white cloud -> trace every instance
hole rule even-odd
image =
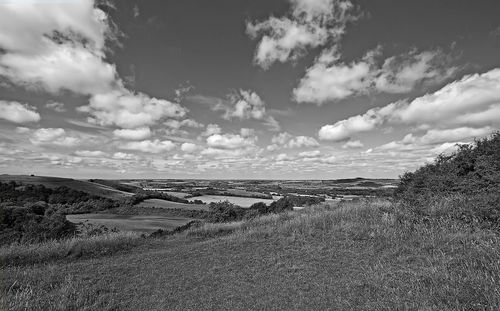
[[[83,106],[78,108],[79,111],[87,112],[92,115],[89,122],[101,125],[116,125],[125,128],[134,128],[152,125],[165,118],[178,118],[184,116],[187,110],[178,104],[161,99],[152,98],[142,93],[135,94],[125,89],[121,89],[101,94],[97,94],[91,98],[88,106]]]
[[[260,38],[254,57],[254,61],[263,68],[267,69],[275,62],[286,62],[290,60],[295,60],[303,56],[306,52],[308,48],[312,48],[324,45],[328,42],[330,43],[336,43],[344,32],[346,23],[355,18],[349,14],[353,6],[351,2],[347,0],[291,0],[291,8],[290,17],[281,17],[283,18],[270,17],[268,20],[258,23],[247,22],[247,34],[254,38]]]
[[[181,145],[181,150],[187,153],[191,153],[197,150],[198,148],[197,144],[191,143],[186,142]]]
[[[176,103],[127,90],[114,65],[106,61],[107,42],[117,42],[117,29],[107,14],[96,5],[93,0],[82,0],[66,2],[46,2],[42,3],[28,2],[5,4],[0,11],[0,48],[3,52],[0,56],[0,75],[14,83],[28,88],[43,89],[51,93],[58,93],[63,90],[68,90],[77,94],[89,95],[90,101],[88,105],[82,106],[77,110],[90,114],[89,121],[103,126],[116,125],[123,128],[133,128],[149,126],[168,118],[179,118],[184,116],[187,110]]]
[[[255,131],[254,129],[246,128],[241,128],[240,130],[240,134],[242,137],[246,137],[253,136],[255,135]]]
[[[356,133],[373,130],[386,124],[391,125],[416,125],[422,129],[435,129],[435,132],[429,132],[426,139],[431,140],[438,136],[438,131],[443,138],[452,136],[465,138],[464,133],[468,131],[481,136],[500,128],[500,69],[494,69],[482,74],[466,75],[461,79],[448,84],[436,92],[419,97],[409,102],[396,102],[380,108],[369,109],[365,114],[355,116],[339,121],[332,125],[325,125],[318,132],[320,139],[338,141],[347,139]]]
[[[348,119],[339,121],[332,125],[326,125],[321,128],[318,133],[320,140],[339,141],[346,140],[356,133],[368,131],[372,130],[383,121],[382,117],[380,116],[372,110],[370,110],[363,115],[359,115],[348,118]]]
[[[200,135],[203,136],[210,136],[216,134],[220,134],[221,132],[221,128],[216,124],[209,124],[206,126],[206,130]]]
[[[37,122],[40,120],[40,114],[37,112],[35,107],[28,105],[24,105],[18,102],[14,101],[6,101],[0,100],[0,118],[16,123],[20,123]]]
[[[130,129],[118,129],[113,131],[114,136],[115,136],[122,139],[133,140],[143,140],[150,137],[151,135],[151,131],[149,127],[140,127],[142,128]]]
[[[340,61],[340,55],[335,48],[323,52],[316,60],[315,64],[307,69],[306,73],[293,92],[296,102],[312,102],[320,105],[328,101],[340,100],[347,97],[372,91],[395,93],[402,93],[410,91],[419,84],[425,83],[429,84],[443,81],[455,73],[456,68],[446,66],[449,62],[444,54],[439,51],[425,51],[418,54],[415,49],[409,53],[391,57],[386,59],[380,68],[377,64],[377,59],[381,54],[380,48],[370,51],[359,61],[346,64]]]
[[[70,136],[66,136],[66,131],[62,128],[41,128],[34,131],[30,139],[31,142],[36,145],[56,145],[60,146],[69,147],[74,146],[80,143],[80,139],[78,137]]]
[[[270,151],[273,151],[279,149],[279,147],[293,148],[314,147],[320,145],[314,138],[307,136],[293,136],[287,132],[283,132],[273,136],[271,140],[272,145],[270,145],[266,148]]]
[[[313,158],[317,157],[322,153],[318,150],[313,150],[315,151],[306,151],[299,153],[299,157],[306,158]]]
[[[65,89],[78,93],[90,94],[104,90],[115,82],[116,70],[114,66],[103,61],[106,40],[113,36],[106,14],[101,9],[94,7],[94,1],[84,0],[68,3],[46,3],[40,4],[25,2],[3,5],[0,14],[0,47],[6,51],[0,57],[0,74],[8,78],[14,83],[36,87],[41,87],[50,92],[56,92]]]
[[[347,142],[341,147],[344,149],[353,149],[360,148],[364,147],[364,144],[360,141],[358,140],[352,141],[351,140]]]
[[[102,157],[106,155],[106,153],[97,150],[95,151],[83,150],[79,151],[81,150],[77,151],[76,150],[75,154],[80,157]]]
[[[118,160],[132,160],[137,158],[137,156],[132,154],[120,152],[117,152],[113,154],[112,158]]]
[[[46,107],[53,110],[57,112],[64,112],[66,111],[65,106],[63,103],[52,101],[50,101],[46,103],[45,107]]]
[[[119,146],[120,149],[129,150],[134,150],[147,153],[158,153],[165,152],[173,150],[177,146],[173,142],[168,140],[161,141],[158,139],[153,140],[148,140],[129,142]]]
[[[235,94],[231,94],[229,97],[229,101],[227,104],[220,102],[213,106],[212,110],[222,110],[225,112],[222,118],[229,120],[235,118],[242,120],[246,120],[251,119],[261,121],[271,130],[275,131],[279,131],[280,127],[279,122],[266,113],[265,103],[257,93],[249,90],[239,90],[239,92]]]
[[[176,120],[170,119],[172,120],[167,120],[164,124],[169,127],[173,129],[179,129],[182,127],[201,128],[204,126],[204,125],[195,121],[196,120],[189,119],[181,120],[183,121]]]
[[[238,149],[242,148],[251,147],[255,145],[256,137],[243,137],[239,135],[231,134],[215,134],[208,137],[206,141],[208,146],[213,148],[228,149]]]
[[[287,148],[291,148],[314,147],[319,145],[319,144],[314,138],[306,136],[298,136],[294,138],[292,138],[287,144]]]

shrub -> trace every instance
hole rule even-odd
[[[455,153],[448,155],[439,155],[434,162],[418,169],[414,172],[407,172],[400,177],[400,183],[394,194],[395,198],[399,200],[405,208],[420,216],[430,217],[428,206],[440,201],[456,207],[448,213],[453,217],[461,219],[467,222],[474,222],[489,226],[498,227],[500,219],[500,133],[495,133],[491,137],[475,141],[472,145],[460,145]]]

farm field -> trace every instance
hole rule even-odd
[[[200,200],[208,204],[213,202],[228,201],[241,207],[247,208],[255,203],[259,202],[263,202],[266,204],[271,204],[274,200],[269,199],[265,199],[245,197],[230,196],[214,195],[204,195],[190,198],[190,200]]]
[[[92,213],[90,214],[81,214],[67,215],[66,217],[69,221],[74,223],[87,222],[97,225],[103,225],[111,229],[115,228],[121,231],[144,233],[150,233],[159,229],[166,230],[171,230],[187,223],[194,219],[179,217],[170,217],[154,215],[131,215],[109,214],[98,214]]]
[[[140,203],[135,206],[149,208],[164,208],[175,209],[196,210],[208,210],[208,206],[201,204],[187,204],[183,203],[175,202],[159,199],[147,199]]]

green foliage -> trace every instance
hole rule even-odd
[[[27,243],[40,242],[52,239],[59,239],[71,236],[76,233],[76,226],[72,223],[66,220],[65,216],[59,213],[46,214],[40,214],[39,205],[33,209],[33,205],[29,207],[10,207],[6,206],[1,209],[1,219],[0,235],[2,238],[0,244],[7,244],[15,242]]]
[[[227,222],[241,220],[245,216],[246,210],[233,204],[226,200],[222,202],[213,202],[209,204],[209,215],[206,221],[213,222]]]
[[[428,217],[430,213],[428,208],[432,202],[453,198],[456,202],[451,204],[457,208],[447,211],[456,217],[469,222],[475,222],[492,226],[498,227],[500,218],[500,133],[495,133],[491,137],[475,141],[473,145],[461,145],[456,152],[448,156],[440,155],[433,163],[425,165],[414,172],[408,172],[400,177],[401,181],[394,194],[396,198],[408,209],[420,216]]]

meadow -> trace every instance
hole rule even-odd
[[[140,207],[149,208],[161,208],[172,209],[195,210],[206,210],[208,209],[206,205],[202,204],[187,204],[178,202],[174,202],[160,199],[147,199],[136,205],[136,206]]]
[[[352,201],[320,202],[311,197],[285,197],[269,205],[259,204],[252,208],[240,208],[228,202],[210,204],[208,211],[151,208],[133,205],[115,206],[107,211],[117,211],[111,218],[131,219],[134,212],[153,219],[151,215],[170,217],[168,213],[202,219],[179,226],[171,231],[156,231],[151,235],[91,229],[76,236],[63,235],[58,239],[47,239],[35,243],[29,239],[0,246],[0,309],[11,310],[332,310],[500,310],[500,132],[489,138],[476,141],[474,145],[461,145],[454,154],[438,156],[435,161],[403,175],[391,198],[366,198]],[[2,216],[2,223],[19,234],[24,234],[31,226],[20,226],[16,214],[25,217],[40,230],[55,224],[66,225],[46,205],[29,203],[7,209],[10,214]],[[4,185],[4,197],[19,203],[18,194],[36,195],[28,186],[21,190],[15,185]],[[68,193],[79,202],[95,202],[83,194],[59,190],[48,195],[48,202],[60,202],[62,193]],[[300,198],[305,203],[302,210],[292,210]],[[139,197],[141,203],[149,197]]]
[[[154,215],[128,215],[116,214],[94,213],[90,213],[88,214],[79,214],[67,215],[66,219],[75,224],[82,223],[89,223],[100,226],[105,226],[110,229],[116,228],[120,231],[126,232],[149,233],[153,232],[159,229],[167,230],[171,230],[183,225],[194,219],[181,217]]]
[[[188,309],[255,310],[269,309],[278,310],[358,309],[363,310],[498,310],[500,306],[500,237],[498,232],[471,226],[450,217],[435,219],[425,222],[416,222],[413,214],[400,209],[399,204],[377,200],[360,202],[344,202],[335,206],[323,205],[302,210],[263,216],[244,221],[216,224],[206,224],[173,236],[143,239],[140,244],[125,242],[123,250],[108,244],[95,245],[102,251],[93,251],[89,246],[85,247],[79,259],[57,256],[40,264],[28,264],[29,260],[2,260],[1,305],[5,310],[184,310]],[[437,211],[446,208],[446,203],[436,201],[432,208]],[[12,254],[2,252],[2,258],[12,258]],[[28,258],[36,258],[36,247]]]
[[[204,195],[202,196],[198,196],[190,198],[190,200],[200,200],[206,204],[216,202],[228,201],[233,204],[237,205],[244,208],[247,208],[254,204],[258,202],[262,202],[266,204],[271,204],[274,200],[248,197],[233,196],[215,195]]]

